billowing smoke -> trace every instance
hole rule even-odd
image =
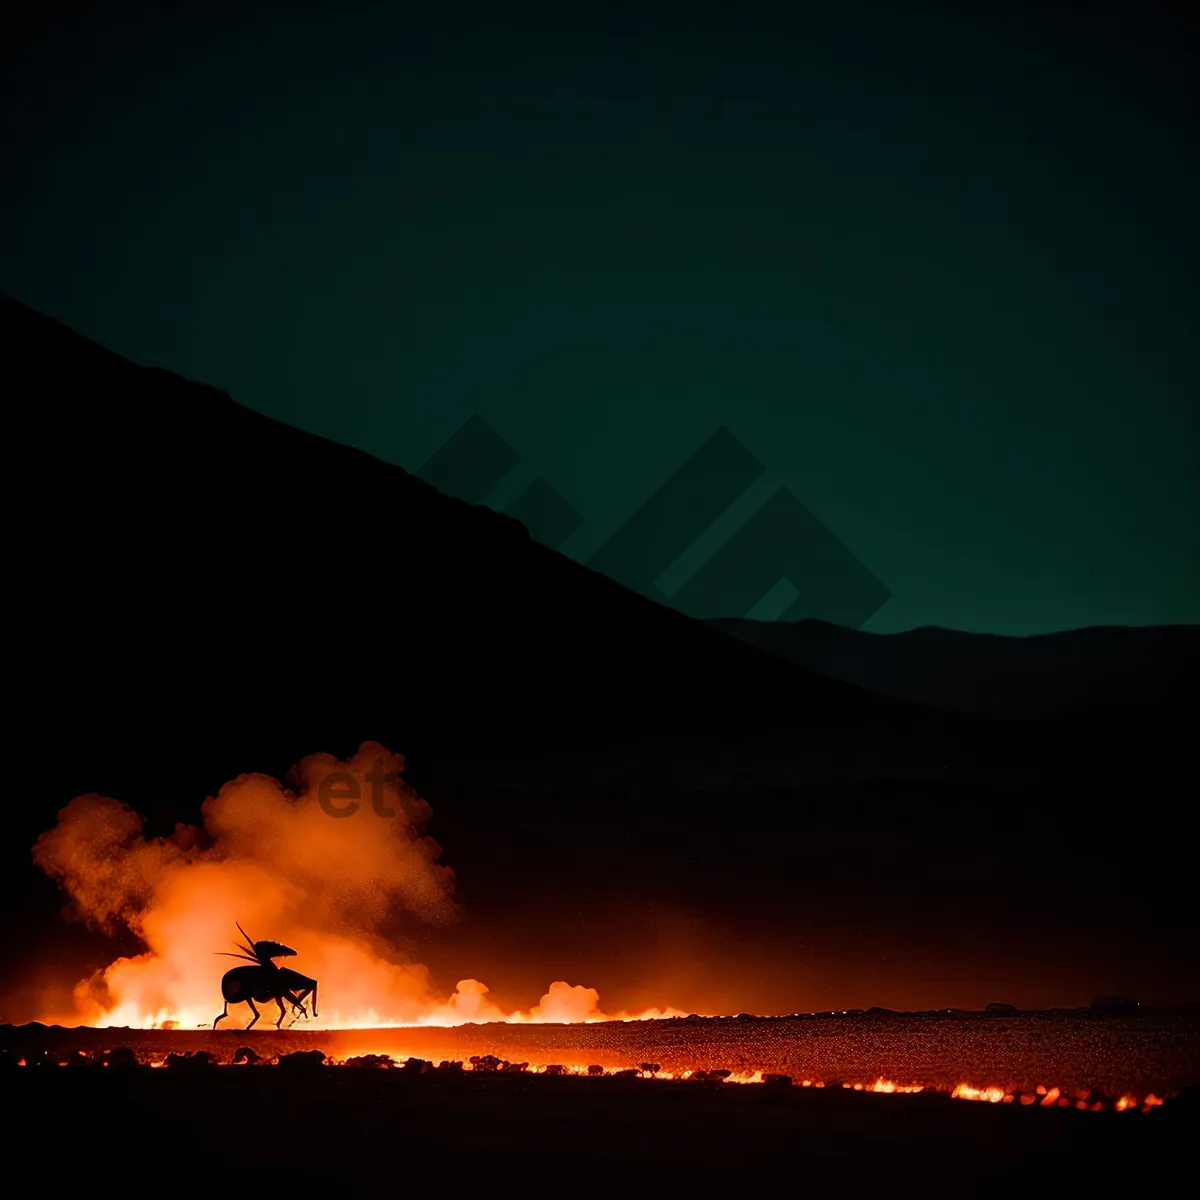
[[[243,775],[205,802],[201,828],[178,826],[173,837],[146,839],[140,816],[116,800],[93,795],[76,798],[60,814],[56,828],[40,837],[33,851],[35,863],[69,894],[74,916],[110,934],[127,927],[148,949],[139,956],[119,959],[75,988],[75,1014],[45,1014],[42,1018],[110,1026],[207,1025],[220,1010],[219,976],[234,963],[213,953],[233,949],[239,922],[253,939],[278,940],[300,952],[293,965],[321,982],[320,1026],[346,1028],[415,1023],[453,1024],[494,1020],[571,1021],[604,1019],[595,990],[557,982],[529,1013],[504,1014],[489,998],[485,984],[464,979],[452,996],[438,995],[428,971],[398,948],[405,928],[437,929],[457,918],[453,872],[438,862],[442,849],[425,833],[432,810],[403,779],[404,759],[375,743],[365,743],[348,763],[320,753],[303,760],[284,784],[263,775]],[[388,819],[354,820],[355,805],[392,814]]]

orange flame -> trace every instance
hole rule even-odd
[[[953,1090],[951,1094],[953,1098],[999,1103],[1006,1099],[1006,1094],[1004,1088],[996,1087],[976,1088],[964,1083],[960,1083]],[[1007,1097],[1011,1103],[1012,1098],[1011,1094],[1007,1094]]]

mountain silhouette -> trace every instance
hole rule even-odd
[[[816,673],[896,698],[963,712],[1004,717],[1047,717],[1197,699],[1200,689],[1200,626],[1094,627],[1026,637],[1012,637],[928,627],[892,634],[869,633],[815,620],[773,623],[715,619],[711,625]]]
[[[257,413],[218,390],[162,369],[141,367],[6,296],[0,308],[12,444],[21,446],[26,487],[14,533],[22,584],[14,590],[10,631],[29,669],[21,683],[24,711],[73,728],[192,736],[200,731],[324,739],[333,727],[360,737],[401,729],[409,745],[522,744],[544,748],[619,737],[663,737],[662,747],[720,745],[746,756],[858,771],[944,772],[965,764],[984,775],[1030,762],[1097,763],[1118,750],[1143,763],[1177,727],[1171,699],[1152,707],[1131,702],[1098,721],[1037,721],[1027,712],[999,725],[977,713],[942,711],[938,689],[902,691],[883,675],[867,677],[817,656],[797,666],[786,626],[757,646],[649,600],[535,541],[512,517],[444,495],[400,467]],[[904,645],[930,643],[930,662],[943,658],[939,640],[919,631]]]
[[[26,692],[85,722],[164,720],[266,730],[399,719],[408,730],[563,734],[594,728],[737,728],[775,723],[812,730],[877,728],[893,738],[942,734],[943,717],[810,673],[651,601],[533,541],[516,520],[440,493],[399,467],[259,414],[216,389],[163,370],[136,365],[7,296],[0,310],[10,406],[34,462],[18,533],[24,572],[16,631],[38,664]]]

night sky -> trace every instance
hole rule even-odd
[[[521,453],[510,490],[539,473],[587,520],[561,548],[583,561],[714,429],[726,425],[768,468],[716,541],[781,484],[791,489],[893,593],[865,628],[891,632],[929,624],[1021,635],[1095,624],[1191,623],[1199,621],[1196,236],[1186,215],[1200,210],[1195,133],[1186,126],[1190,27],[1159,5],[960,6],[970,17],[929,6],[840,2],[793,6],[570,6],[570,18],[512,6],[175,4],[33,5],[3,37],[4,161],[0,288],[126,356],[220,386],[248,406],[416,470],[475,412]]]

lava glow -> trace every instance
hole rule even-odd
[[[485,1072],[490,1075],[573,1076],[589,1079],[632,1077],[656,1081],[703,1082],[714,1085],[753,1085],[799,1087],[820,1089],[830,1085],[817,1079],[794,1080],[786,1076],[755,1071],[670,1071],[649,1063],[636,1068],[607,1068],[597,1065],[511,1063],[489,1055],[488,1060],[434,1064],[413,1056],[396,1056],[379,1050],[349,1057],[327,1056],[322,1063],[324,1067],[411,1071],[416,1074],[439,1073]],[[960,1083],[952,1089],[898,1083],[881,1077],[869,1083],[841,1083],[841,1089],[892,1095],[947,1092],[951,1098],[998,1104],[1018,1104],[1024,1107],[1074,1108],[1082,1111],[1151,1112],[1165,1102],[1151,1092],[1142,1099],[1127,1091],[1118,1099],[1096,1099],[1094,1092],[1077,1091],[1073,1099],[1057,1087],[1037,1086],[1035,1091]],[[76,1050],[67,1058],[43,1056],[37,1065],[64,1068],[86,1064],[109,1067],[111,1050],[90,1056]],[[170,1068],[177,1057],[185,1063],[192,1057],[171,1055],[142,1062],[145,1067]],[[205,1063],[212,1067],[238,1066],[239,1058],[231,1062],[210,1056]],[[15,1066],[28,1067],[26,1057],[21,1057]],[[242,1061],[241,1065],[250,1070],[251,1061]]]
[[[303,1021],[306,1028],[353,1029],[494,1022],[569,1023],[686,1015],[671,1008],[610,1015],[601,1010],[597,990],[557,980],[529,1011],[504,1012],[491,1000],[487,986],[474,978],[460,981],[452,994],[439,993],[427,969],[396,946],[397,931],[407,924],[429,931],[456,918],[453,871],[437,862],[442,849],[424,833],[432,813],[403,779],[404,759],[368,742],[348,764],[321,753],[304,760],[284,784],[263,775],[243,775],[205,802],[202,828],[178,826],[171,838],[146,839],[140,816],[118,801],[91,794],[74,799],[34,847],[34,861],[70,895],[76,917],[111,934],[123,927],[136,934],[148,949],[135,957],[121,958],[74,988],[74,1012],[44,1011],[36,1019],[49,1024],[151,1029],[208,1027],[220,1010],[220,978],[232,963],[213,954],[233,949],[237,921],[255,938],[277,939],[299,951],[291,965],[320,981],[320,1018]],[[329,811],[355,792],[364,800],[394,811],[393,818],[339,819]],[[275,1023],[277,1009],[263,1005],[263,1025]],[[241,1025],[251,1016],[243,1005],[229,1014]]]

